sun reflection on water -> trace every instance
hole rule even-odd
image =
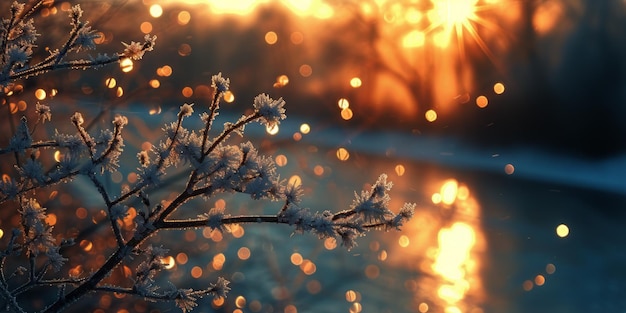
[[[444,312],[448,313],[465,312],[482,312],[481,305],[484,298],[484,292],[480,274],[482,254],[486,251],[485,242],[480,224],[480,206],[467,185],[453,178],[438,180],[425,189],[432,190],[431,199],[436,211],[426,207],[416,215],[416,220],[408,224],[404,230],[404,234],[398,237],[397,244],[388,254],[389,263],[417,269],[418,273],[417,277],[406,281],[405,286],[415,294],[413,307],[420,312]]]

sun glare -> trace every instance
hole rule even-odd
[[[271,8],[286,11],[295,16],[293,30],[288,32],[277,27],[264,29],[262,40],[269,46],[281,47],[306,44],[312,46],[327,29],[331,31],[334,23],[353,22],[371,23],[377,31],[371,43],[380,54],[383,65],[390,73],[367,67],[356,78],[354,70],[348,77],[341,77],[352,89],[368,87],[372,103],[386,102],[406,114],[415,115],[436,107],[437,111],[428,111],[425,122],[435,122],[439,117],[444,117],[458,102],[458,95],[476,93],[473,77],[474,67],[471,58],[487,57],[497,68],[502,65],[496,57],[498,52],[507,47],[506,30],[509,25],[519,19],[521,6],[516,0],[380,0],[368,1],[350,0],[339,6],[335,1],[319,0],[242,0],[232,1],[210,0],[150,0],[151,6],[160,5],[164,12],[171,11],[173,5],[183,3],[194,5],[210,14],[244,16],[240,21],[254,21],[259,11]],[[313,67],[319,66],[319,73],[324,73],[325,64],[298,60],[296,66],[298,76],[292,74],[288,77],[295,82],[299,78],[311,78],[308,82],[314,90],[315,77]],[[189,23],[192,14],[187,11],[174,11],[172,16],[177,17],[180,24]],[[342,112],[342,118],[347,121],[360,112],[351,108]],[[429,82],[420,92],[412,92],[412,86],[423,82],[426,76]],[[493,86],[496,94],[504,92],[503,84]],[[344,37],[358,45],[363,38]],[[279,80],[274,84],[275,88],[285,87],[284,83]],[[541,4],[542,12],[554,12]],[[482,99],[478,106],[483,109],[486,105]],[[358,96],[350,96],[351,100],[358,101]],[[395,86],[393,94],[389,92],[391,85]],[[347,73],[346,69],[337,69]],[[347,35],[360,33],[356,31]]]
[[[260,5],[275,2],[279,2],[294,13],[300,16],[312,16],[321,19],[326,19],[331,18],[334,14],[334,8],[322,0],[277,0],[273,1],[269,0],[239,0],[233,1],[211,0],[186,0],[182,1],[172,0],[163,0],[159,3],[175,3],[184,2],[188,4],[207,4],[212,13],[221,14],[247,15],[251,13]]]
[[[464,37],[467,33],[488,57],[493,60],[494,58],[491,51],[479,34],[476,27],[477,24],[494,28],[492,24],[487,22],[485,19],[478,15],[478,12],[485,9],[485,5],[480,5],[478,0],[432,0],[434,7],[428,14],[430,25],[426,32],[433,32],[437,35],[442,36],[436,42],[437,46],[445,48],[456,41],[462,58],[464,58],[465,49],[464,44]],[[440,28],[440,32],[436,31]]]
[[[443,24],[445,28],[455,27],[460,24],[464,24],[471,20],[476,19],[476,15],[475,15],[477,0],[435,0],[431,19],[434,23]]]

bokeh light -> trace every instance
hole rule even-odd
[[[561,224],[556,227],[556,232],[559,237],[563,238],[568,236],[570,232],[569,228],[568,226],[564,224]]]
[[[278,37],[276,33],[274,31],[270,31],[265,34],[265,42],[270,45],[276,44],[277,40],[278,42]]]
[[[156,18],[160,17],[163,13],[163,8],[158,4],[154,4],[150,6],[149,11],[149,12],[152,17]]]

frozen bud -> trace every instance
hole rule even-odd
[[[16,1],[14,1],[10,8],[11,14],[14,16],[19,15],[23,10],[25,5]]]
[[[180,117],[178,118],[191,116],[194,111],[193,108],[193,104],[189,104],[185,103],[180,108],[180,109],[178,116]]]
[[[46,121],[46,120],[49,121],[51,120],[51,114],[50,107],[41,103],[37,102],[36,105],[36,111],[38,116],[42,123]]]
[[[116,115],[112,123],[117,127],[121,127],[120,128],[128,124],[128,120],[127,117],[120,115]]]
[[[260,117],[261,123],[269,127],[280,124],[280,121],[286,118],[284,105],[285,101],[281,98],[274,100],[267,95],[263,93],[254,98],[254,108],[257,113]]]
[[[78,4],[70,8],[69,16],[72,21],[72,24],[75,25],[81,17],[83,13],[83,11],[80,6]]]
[[[78,126],[82,125],[84,122],[84,120],[82,115],[80,112],[76,112],[72,115],[71,119],[72,123]]]
[[[229,88],[229,84],[230,82],[228,78],[223,78],[221,72],[216,75],[212,75],[212,81],[211,86],[217,90],[217,92],[224,92],[228,90]]]
[[[147,151],[142,151],[137,154],[139,161],[140,165],[145,168],[146,167],[150,164],[150,159]]]

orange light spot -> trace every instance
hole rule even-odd
[[[293,44],[298,45],[302,43],[303,43],[304,39],[303,33],[295,31],[297,32],[292,32],[290,36],[290,39]]]
[[[128,278],[129,277],[132,275],[132,271],[128,266],[124,265],[122,268],[124,277]]]
[[[322,288],[321,283],[317,280],[311,280],[313,281],[309,281],[306,285],[307,291],[311,294],[316,294],[320,292]]]
[[[274,125],[270,125],[266,126],[266,132],[270,135],[276,135],[279,131],[279,126],[276,124],[272,124]]]
[[[534,280],[534,281],[537,286],[541,286],[545,284],[545,277],[542,275],[537,275]]]
[[[80,207],[76,209],[75,215],[80,219],[85,219],[87,217],[88,213],[86,209],[82,207]]]
[[[42,89],[37,89],[35,92],[35,97],[39,100],[44,100],[46,97],[46,91]]]
[[[187,56],[191,54],[192,50],[190,45],[185,43],[184,43],[179,46],[178,53],[181,56]]]
[[[176,262],[183,265],[187,263],[188,261],[188,257],[186,253],[181,252],[176,255]]]
[[[245,307],[246,305],[246,301],[245,297],[241,296],[239,296],[235,299],[235,303],[237,307],[237,308],[241,309]]]
[[[303,261],[301,265],[300,263],[300,268],[304,274],[309,275],[311,275],[315,273],[316,271],[316,265],[311,261],[307,259],[306,259],[304,260]]]
[[[546,267],[546,273],[552,275],[550,274],[554,274],[556,270],[556,266],[553,264],[547,264]]]
[[[181,92],[184,97],[188,98],[192,96],[193,94],[193,89],[191,87],[187,86],[183,88]]]
[[[105,86],[110,89],[115,88],[117,83],[115,78],[110,77],[105,80]]]
[[[515,169],[513,165],[511,164],[506,164],[504,169],[506,174],[508,175],[512,175],[514,173]]]
[[[219,253],[213,257],[213,260],[212,265],[215,270],[221,270],[226,260],[225,256],[223,253]]]
[[[345,294],[346,301],[351,302],[352,302],[356,301],[357,295],[355,291],[353,290],[347,290]]]
[[[350,120],[353,116],[353,112],[350,108],[346,108],[341,110],[341,115],[342,119],[346,120]]]
[[[294,175],[290,177],[288,181],[288,185],[299,186],[303,185],[302,184],[302,180],[301,177],[297,175]]]
[[[324,241],[324,247],[328,250],[332,250],[336,248],[337,247],[337,243],[335,238],[326,238]]]
[[[302,264],[303,260],[303,259],[302,255],[296,252],[295,252],[291,254],[290,259],[291,263],[294,265],[298,266]]]
[[[302,138],[302,134],[299,132],[295,132],[292,137],[293,137],[294,141],[300,141]]]
[[[280,166],[281,167],[286,165],[288,161],[286,156],[281,154],[281,155],[276,156],[275,159],[276,165]]]
[[[210,238],[215,242],[220,242],[224,239],[223,238],[222,232],[221,232],[217,230],[214,230],[210,232]]]
[[[418,309],[420,313],[424,313],[428,312],[429,308],[428,304],[423,302],[419,304]]]
[[[373,279],[377,278],[380,274],[380,270],[378,266],[370,264],[370,265],[367,266],[365,270],[365,274],[369,279]]]
[[[149,81],[149,85],[153,88],[155,89],[160,87],[160,81],[156,79],[153,79]]]
[[[398,243],[401,247],[405,248],[409,246],[410,242],[409,238],[405,235],[401,235],[399,239],[398,238]]]
[[[17,102],[17,107],[19,111],[25,111],[27,107],[27,103],[23,100],[21,100]]]
[[[230,231],[234,238],[240,238],[244,236],[245,232],[244,228],[241,226],[237,224],[235,224],[230,226]]]
[[[382,250],[378,256],[378,259],[381,261],[385,261],[387,259],[388,255],[387,251],[386,250]]]
[[[276,78],[276,82],[274,83],[273,87],[278,88],[284,87],[285,86],[289,83],[289,79],[287,75],[281,75]]]
[[[182,10],[184,11],[179,12],[177,16],[177,21],[179,25],[185,25],[189,23],[191,18],[191,14],[187,11]]]
[[[132,172],[127,175],[127,181],[130,183],[135,183],[138,179],[138,175],[136,174],[138,173]]]
[[[196,232],[193,230],[186,230],[184,234],[185,241],[189,242],[193,242],[196,238]],[[134,209],[133,207],[133,212],[135,212]],[[135,215],[136,217],[136,213],[132,215]],[[130,214],[129,215],[130,217]],[[134,216],[133,217],[134,219]]]
[[[69,270],[68,273],[70,277],[77,277],[83,272],[82,267],[82,265],[77,265]]]
[[[437,118],[437,112],[434,110],[430,109],[425,112],[425,119],[429,122],[434,122]]]
[[[146,21],[140,24],[140,31],[145,34],[148,34],[152,32],[153,28],[152,23]]]
[[[250,258],[251,254],[251,252],[249,248],[245,247],[241,247],[238,251],[237,254],[239,259],[242,260],[246,260]]]
[[[120,67],[122,71],[123,72],[127,73],[133,70],[133,62],[132,60],[128,58],[125,58],[120,61]]]
[[[149,115],[156,115],[160,114],[162,110],[160,106],[158,106],[151,108],[149,111]],[[146,150],[150,150],[148,149],[143,149]]]
[[[351,313],[360,313],[362,310],[362,306],[359,302],[355,302],[350,306],[349,311]]]
[[[476,98],[476,104],[479,108],[483,108],[487,107],[488,103],[488,98],[486,96],[482,95]]]
[[[350,156],[349,152],[344,148],[343,147],[338,149],[337,150],[336,155],[339,160],[344,161],[348,160]]]
[[[191,270],[191,272],[190,272],[192,277],[198,279],[196,278],[200,278],[202,276],[203,272],[202,268],[198,266],[194,266]]]
[[[81,240],[80,244],[79,244],[82,249],[87,252],[92,250],[93,246],[92,242],[88,240]]]
[[[302,77],[308,77],[312,75],[312,68],[311,66],[307,64],[304,64],[299,67],[299,72]]]
[[[496,83],[493,88],[495,93],[499,95],[505,92],[505,88],[504,84],[500,83]]]
[[[53,226],[57,223],[57,218],[56,214],[52,213],[50,213],[46,216],[45,221],[48,225]]]
[[[322,176],[324,173],[324,168],[322,166],[318,165],[316,165],[313,169],[314,174],[317,176]]]
[[[212,305],[216,307],[220,307],[224,304],[225,300],[223,297],[218,297],[220,298],[214,298],[212,302]]]
[[[527,280],[523,282],[522,287],[525,291],[529,291],[533,289],[534,285],[532,281],[528,280]]]
[[[165,257],[160,260],[161,264],[163,264],[166,270],[167,269],[173,269],[176,264],[174,257],[170,256],[166,256],[168,257]]]
[[[103,44],[107,39],[104,33],[102,32],[97,32],[96,34],[100,37],[98,37],[94,39],[94,43],[99,44]]]
[[[225,102],[230,103],[232,103],[235,99],[235,97],[232,91],[228,90],[224,93],[223,97]]]
[[[167,65],[164,65],[164,66],[159,69],[161,69],[160,74],[161,72],[161,76],[170,77],[168,76],[172,75],[173,70],[171,66]]]
[[[290,304],[288,305],[284,308],[284,313],[296,313],[298,312],[296,307],[294,305]]]
[[[395,171],[398,176],[403,176],[405,172],[405,167],[403,165],[399,164],[395,166]]]
[[[270,31],[265,34],[265,42],[270,45],[271,45],[275,44],[278,40],[278,37],[276,33],[272,31]]]
[[[450,205],[454,203],[457,197],[458,193],[458,182],[454,179],[449,179],[444,182],[440,190],[441,197],[441,201],[446,205]]]

